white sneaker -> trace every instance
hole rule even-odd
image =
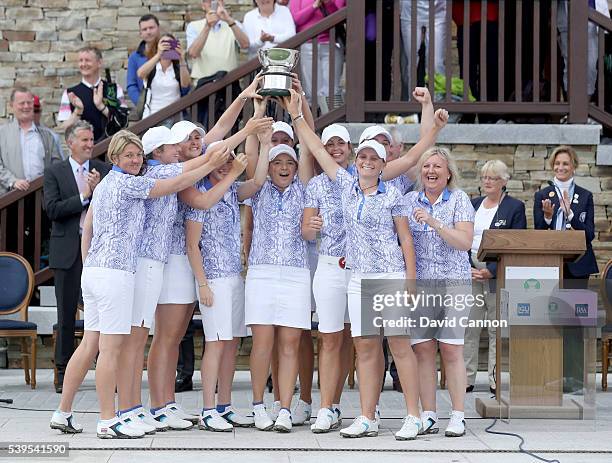
[[[276,420],[274,424],[274,430],[278,432],[287,433],[291,431],[292,427],[292,414],[286,409],[281,409]]]
[[[280,401],[275,401],[272,405],[271,409],[269,413],[270,418],[274,421],[277,419],[281,408],[281,404]]]
[[[436,434],[439,432],[439,428],[438,421],[436,413],[432,412],[424,412],[421,416],[421,429],[419,433],[420,435],[431,434]]]
[[[247,416],[240,413],[233,408],[234,407],[228,406],[225,410],[220,416],[235,427],[250,427],[254,426],[255,421],[253,416]]]
[[[145,435],[144,431],[124,422],[120,417],[116,417],[111,420],[99,420],[97,426],[97,437],[101,439],[126,439],[141,438]]]
[[[181,406],[175,403],[166,405],[167,410],[169,409],[174,415],[180,419],[190,422],[197,425],[200,419],[200,416],[190,414],[184,411]]]
[[[375,420],[371,420],[364,416],[358,416],[349,427],[345,428],[340,431],[340,436],[350,438],[369,437],[374,437],[378,436],[378,424]]]
[[[377,425],[380,426],[381,422],[381,414],[379,405],[377,404],[375,408],[375,420]]]
[[[461,412],[452,411],[450,418],[449,423],[445,431],[445,437],[460,437],[465,435],[465,422],[463,413]]]
[[[50,428],[59,430],[63,433],[68,434],[74,434],[83,432],[83,427],[78,424],[73,414],[61,412],[60,410],[56,410],[53,414],[50,423]]]
[[[338,428],[340,424],[336,412],[331,410],[328,408],[321,408],[318,413],[315,423],[311,427],[311,431],[314,433],[326,433],[334,429]]]
[[[265,404],[259,404],[254,406],[253,410],[254,422],[255,427],[260,430],[264,431],[268,431],[272,429],[274,425],[274,423],[268,414],[265,408]]]
[[[156,431],[164,432],[170,429],[168,425],[156,420],[150,412],[143,407],[139,408],[139,409],[135,410],[136,416],[146,423],[155,427]]]
[[[413,415],[409,415],[404,418],[402,427],[399,431],[395,433],[395,439],[400,441],[407,440],[415,440],[422,427],[421,419]]]
[[[340,406],[339,404],[333,404],[332,407],[337,417],[338,425],[339,427],[342,423],[342,415],[341,411]]]
[[[193,428],[193,423],[179,418],[165,407],[158,410],[153,416],[155,420],[163,424],[168,426],[172,430],[187,430]]]
[[[127,413],[122,414],[120,417],[124,422],[137,429],[141,430],[148,435],[155,434],[156,428],[154,425],[148,424],[138,417],[136,409]]]
[[[310,421],[312,413],[312,406],[304,401],[299,399],[293,411],[291,412],[292,422],[293,425],[303,425],[305,422]]]
[[[230,432],[233,430],[233,426],[228,422],[224,419],[220,415],[215,408],[205,411],[200,419],[198,429],[219,432]]]

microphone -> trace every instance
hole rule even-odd
[[[563,213],[563,217],[562,230],[566,230],[567,225],[568,221],[569,212],[566,209],[561,190],[558,187],[552,180],[548,180],[547,183],[550,186],[554,188],[559,198],[560,207],[561,207]]]

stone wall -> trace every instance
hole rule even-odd
[[[0,8],[0,124],[9,116],[8,102],[11,89],[17,83],[28,86],[43,99],[43,121],[51,127],[55,126],[54,117],[58,110],[63,89],[79,82],[76,50],[86,44],[95,45],[103,51],[105,65],[112,70],[113,78],[125,88],[126,72],[128,55],[135,49],[140,41],[138,34],[138,18],[150,12],[159,18],[163,30],[173,33],[181,40],[185,40],[185,29],[187,22],[203,17],[200,0],[1,0]],[[226,5],[239,20],[253,7],[252,0],[226,0]]]

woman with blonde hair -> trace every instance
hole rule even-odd
[[[525,212],[525,206],[523,202],[507,194],[506,186],[510,176],[506,164],[499,160],[489,160],[482,166],[480,178],[481,184],[479,191],[484,195],[471,199],[472,205],[476,211],[474,222],[474,235],[470,252],[472,283],[473,295],[484,295],[485,304],[472,306],[470,313],[470,320],[496,320],[496,297],[495,293],[497,262],[481,262],[477,259],[477,255],[484,231],[488,229],[496,230],[503,229],[523,229],[527,228]],[[464,359],[467,372],[467,385],[466,392],[473,392],[478,366],[478,356],[481,327],[474,326],[466,328],[464,351]],[[496,364],[496,329],[491,327],[488,330],[488,380],[491,393],[495,393],[496,386],[494,374],[494,368]]]
[[[417,176],[415,190],[408,193],[404,198],[409,211],[410,228],[415,248],[417,283],[427,289],[442,290],[444,296],[471,292],[471,271],[467,251],[471,248],[473,233],[474,210],[466,193],[457,188],[458,170],[454,160],[446,149],[434,147],[423,153],[417,164]],[[421,434],[438,433],[436,409],[436,354],[439,346],[445,367],[452,407],[451,418],[445,433],[447,437],[465,435],[464,409],[465,385],[466,380],[463,353],[464,336],[461,329],[444,327],[437,330],[421,328],[411,340],[418,362],[420,399],[423,412],[421,416],[422,426]],[[456,307],[437,308],[450,318],[456,315]]]

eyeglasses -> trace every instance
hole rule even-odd
[[[501,177],[499,176],[491,177],[493,176],[481,176],[480,179],[482,182],[493,181],[491,182],[496,182],[501,180]]]

